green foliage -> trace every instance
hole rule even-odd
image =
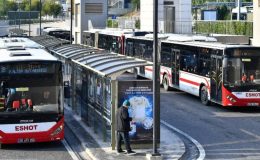
[[[109,28],[118,28],[118,21],[116,20],[108,19],[107,22],[106,26]]]
[[[253,22],[239,21],[197,21],[195,24],[194,28],[194,32],[199,33],[204,33],[208,34],[210,33],[225,34],[242,35],[246,35],[250,37],[252,37],[253,33]]]
[[[6,9],[7,13],[9,11],[17,11],[18,7],[18,5],[14,2],[16,1],[6,1],[5,7],[6,5]]]
[[[44,15],[51,15],[51,10],[50,5],[51,1],[49,0],[47,2],[46,0],[42,7],[43,16]]]
[[[61,13],[62,7],[61,5],[55,3],[54,5],[53,3],[52,10],[52,14],[55,18],[56,17]]]
[[[205,4],[207,2],[236,2],[236,0],[192,0],[192,5],[198,5]],[[251,2],[254,0],[241,0],[244,2]]]
[[[0,16],[6,16],[8,11],[17,11],[18,7],[18,5],[14,2],[16,1],[1,0],[0,1]]]
[[[136,10],[140,10],[140,0],[131,0],[131,2],[132,4],[135,9]]]
[[[15,0],[9,1],[11,0],[0,0],[0,17],[6,16],[8,11],[16,11],[19,9],[23,11],[39,11],[40,9],[40,0],[21,0],[23,1],[18,5]],[[62,10],[62,6],[59,4],[55,3],[55,0],[47,0],[43,1],[43,0],[41,1],[45,3],[43,3],[42,10],[43,15],[52,15],[55,17],[56,17],[60,14]],[[31,8],[30,5],[30,1],[31,1]]]
[[[136,20],[135,24],[135,28],[138,29],[140,29],[140,20],[138,20],[140,19]]]
[[[46,0],[43,5],[42,9],[43,15],[53,15],[55,17],[61,13],[61,10],[62,8],[60,4],[56,4],[54,1],[50,0]]]
[[[218,15],[217,14],[218,18],[216,19],[221,20],[227,20],[226,17],[227,19],[230,12],[227,7],[228,6],[224,5],[220,7],[217,7]]]
[[[31,7],[31,11],[39,11],[40,9],[40,4],[39,0],[31,0]],[[24,4],[24,9],[21,9],[25,11],[30,11],[30,3],[29,2],[30,0],[23,0],[23,1],[25,5]]]

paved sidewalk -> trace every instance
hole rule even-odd
[[[146,157],[147,154],[152,153],[152,149],[133,149],[137,154],[129,156],[125,154],[117,154],[115,150],[112,150],[111,145],[110,147],[110,142],[103,142],[101,137],[93,132],[93,129],[89,127],[83,122],[82,122],[80,117],[75,114],[69,107],[65,107],[65,125],[70,128],[78,138],[89,157],[90,157],[94,160],[125,160],[132,159],[139,160],[150,159]],[[158,159],[164,159],[169,160],[167,159],[175,160],[179,159],[185,152],[185,147],[183,141],[171,131],[161,124],[161,142],[160,147],[158,150],[162,156]]]

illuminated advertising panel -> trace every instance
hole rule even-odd
[[[153,96],[152,81],[146,80],[139,81],[141,80],[137,81],[119,81],[118,84],[118,107],[120,107],[124,101],[125,100],[129,100],[130,104],[130,106],[128,110],[129,114],[129,116],[133,118],[133,120],[131,123],[131,129],[132,129],[129,133],[131,140],[132,141],[138,143],[152,143],[153,137]]]

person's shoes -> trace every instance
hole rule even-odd
[[[125,153],[125,151],[123,150],[117,150],[117,152],[118,154],[123,153]]]
[[[129,155],[133,155],[137,153],[135,152],[131,150],[132,151],[126,151],[128,152],[125,154]]]

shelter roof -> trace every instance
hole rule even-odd
[[[135,68],[135,67],[148,66],[152,65],[152,63],[139,59],[109,52],[104,50],[93,47],[83,45],[73,44],[67,44],[66,41],[48,36],[39,36],[31,38],[31,39],[40,44],[53,53],[57,55],[73,62],[104,77],[110,77],[113,79],[128,70]]]
[[[147,61],[126,56],[118,54],[112,53],[108,51],[103,50],[91,47],[79,45],[63,45],[61,46],[53,49],[52,52],[67,59],[69,59],[78,64],[84,67],[97,73],[102,76],[111,77],[116,77],[116,76],[121,74],[126,71],[135,67],[146,66],[152,65],[152,63],[147,62]]]

